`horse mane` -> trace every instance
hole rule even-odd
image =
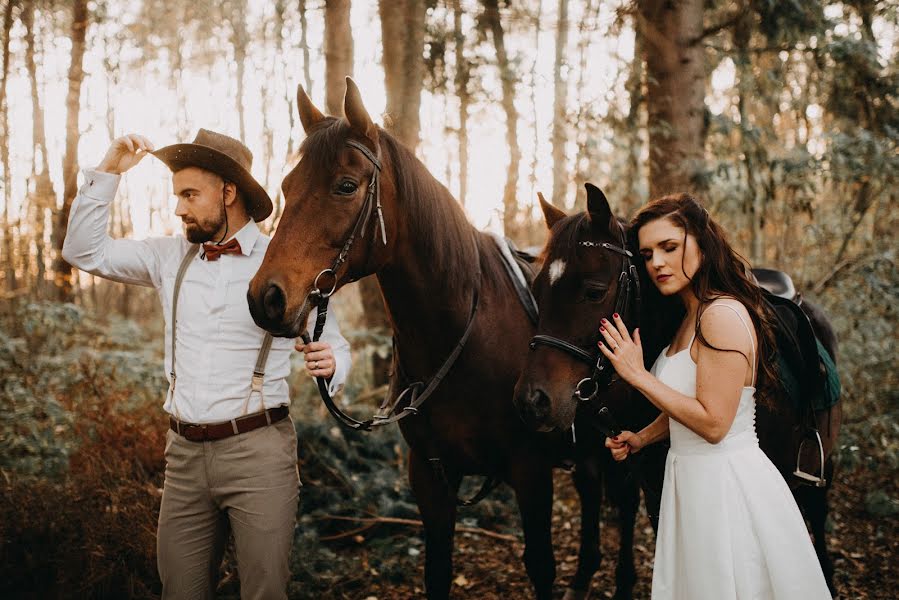
[[[406,203],[400,206],[400,215],[412,230],[426,233],[418,237],[419,259],[439,272],[452,275],[453,281],[473,283],[468,276],[473,276],[477,272],[471,267],[476,263],[475,244],[479,255],[482,277],[495,281],[497,277],[506,277],[498,250],[490,238],[478,232],[469,221],[460,205],[445,186],[438,181],[417,157],[388,132],[379,127],[378,132],[381,145],[395,181],[397,196]],[[331,169],[351,136],[350,124],[344,119],[329,117],[314,126],[300,147],[301,154],[313,160],[313,169]],[[488,244],[496,250],[486,254]]]

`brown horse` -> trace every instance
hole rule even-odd
[[[449,597],[458,488],[463,475],[490,475],[510,485],[516,494],[525,538],[524,562],[538,598],[551,598],[555,567],[551,540],[552,470],[570,450],[570,443],[562,433],[538,433],[525,426],[512,403],[514,385],[524,361],[533,326],[517,296],[493,238],[474,229],[453,197],[408,150],[370,120],[355,84],[348,78],[344,105],[345,119],[323,116],[300,87],[298,94],[299,115],[307,136],[301,148],[301,160],[282,183],[285,210],[261,267],[249,286],[248,301],[256,323],[277,335],[295,337],[303,331],[318,290],[330,291],[369,274],[376,274],[394,332],[395,360],[390,395],[394,400],[412,382],[429,382],[464,339],[464,347],[431,396],[412,412],[406,395],[393,414],[410,413],[398,423],[409,446],[409,478],[425,526],[425,585],[429,599]],[[582,501],[582,510],[598,519],[599,497]],[[585,479],[592,469],[577,467]],[[414,386],[412,396],[426,386]],[[592,576],[595,566],[583,566]]]
[[[617,269],[617,258],[602,250],[601,243],[618,243],[620,225],[612,216],[608,201],[598,188],[588,184],[588,212],[570,216],[540,199],[550,236],[544,251],[543,268],[535,279],[534,293],[539,309],[538,333],[568,341],[595,356],[600,319],[610,317],[617,289],[600,283],[609,279],[604,272]],[[815,413],[816,426],[821,435],[825,459],[822,470],[815,457],[810,461],[827,481],[827,485],[820,487],[805,485],[794,475],[800,443],[806,433],[799,413],[787,402],[781,402],[776,413],[759,403],[756,422],[760,445],[785,478],[810,524],[816,551],[830,589],[834,593],[832,563],[827,552],[824,529],[828,509],[826,497],[833,475],[832,453],[839,431],[841,408],[838,403],[832,410]],[[589,376],[589,367],[569,353],[550,346],[536,345],[530,355],[517,386],[516,398],[528,416],[537,415],[536,427],[563,429],[570,427],[578,403],[575,393],[577,382]],[[667,341],[645,305],[639,316],[647,367],[651,363]],[[832,329],[820,309],[805,301],[802,306],[808,315],[816,334],[835,360],[836,342]],[[614,416],[628,429],[641,426],[642,418],[634,419],[634,411],[649,410],[650,402],[639,396],[624,408],[611,399],[603,399]],[[656,458],[638,468],[646,488],[661,487],[664,473]],[[636,262],[644,286],[652,284],[641,261]],[[627,460],[643,460],[638,453]]]

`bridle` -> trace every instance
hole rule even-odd
[[[337,271],[346,260],[355,241],[360,234],[364,236],[365,230],[374,208],[380,228],[382,242],[386,247],[387,241],[384,220],[380,197],[380,173],[382,168],[379,145],[375,154],[363,144],[354,140],[348,140],[345,144],[360,151],[372,164],[374,168],[367,190],[365,199],[353,227],[340,251],[330,267],[323,270],[316,276],[312,289],[306,301],[318,305],[322,300],[326,301],[335,292],[338,282]],[[330,282],[330,287],[322,287],[321,280],[323,276]]]
[[[539,334],[532,337],[529,345],[532,350],[541,345],[548,346],[566,353],[576,359],[593,367],[591,375],[580,380],[576,385],[574,395],[581,402],[590,402],[598,396],[599,392],[611,383],[614,370],[605,355],[598,351],[589,352],[580,347],[565,340],[545,334]],[[615,314],[639,316],[641,299],[639,277],[632,252],[627,249],[624,228],[618,223],[620,245],[604,242],[598,242],[583,240],[576,243],[579,247],[598,248],[621,255],[622,259],[615,300]],[[573,229],[577,232],[580,228],[580,223]]]
[[[393,402],[386,398],[374,416],[364,421],[360,421],[343,412],[333,401],[324,378],[316,377],[320,395],[326,407],[339,424],[349,429],[371,431],[374,427],[387,425],[413,414],[417,414],[421,405],[434,391],[450,370],[460,354],[472,331],[479,302],[480,271],[476,269],[475,278],[476,284],[466,328],[460,339],[440,368],[427,383],[422,381],[414,382],[399,394]],[[315,278],[312,289],[307,296],[305,304],[317,308],[317,316],[313,331],[312,341],[318,341],[324,329],[329,300],[336,290],[338,282],[338,270],[345,262],[356,239],[365,235],[365,231],[372,214],[376,212],[382,243],[387,246],[386,232],[380,197],[380,173],[382,168],[380,144],[374,153],[363,144],[354,140],[347,140],[345,144],[359,151],[372,163],[374,168],[363,205],[345,242],[331,266],[321,271]],[[407,396],[409,403],[394,415],[396,408]],[[300,335],[305,343],[310,343],[308,331]],[[475,241],[475,265],[479,264],[477,243]]]

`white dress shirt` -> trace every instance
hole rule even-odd
[[[240,242],[241,254],[224,254],[215,261],[207,261],[197,254],[186,271],[179,294],[177,328],[176,368],[177,384],[171,389],[171,312],[175,280],[179,266],[191,244],[182,235],[141,240],[112,239],[107,233],[110,204],[115,195],[120,176],[98,171],[84,170],[85,181],[72,205],[62,255],[71,265],[95,275],[116,281],[154,287],[160,296],[165,320],[165,372],[170,385],[163,409],[185,422],[213,423],[289,403],[287,378],[294,344],[292,339],[274,338],[266,365],[262,398],[257,393],[250,396],[253,371],[265,332],[257,326],[250,315],[246,296],[249,282],[258,270],[270,241],[251,220],[233,236]],[[335,357],[335,371],[329,385],[332,395],[345,383],[351,362],[349,344],[341,335],[332,310],[320,340],[330,343]]]

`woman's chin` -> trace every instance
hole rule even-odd
[[[674,282],[665,282],[660,285],[657,285],[657,288],[663,296],[672,296],[678,294],[684,289],[685,285],[679,285]]]

